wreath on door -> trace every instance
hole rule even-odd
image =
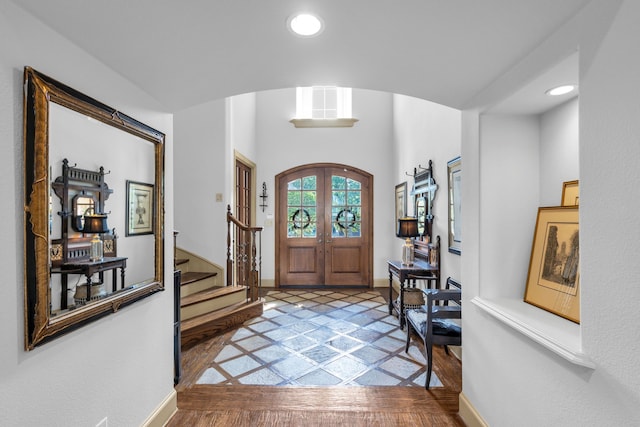
[[[340,210],[336,216],[336,222],[338,227],[344,230],[346,228],[353,228],[355,224],[356,220],[356,215],[350,209],[347,208]]]
[[[291,220],[293,223],[293,229],[306,229],[310,225],[311,221],[311,217],[309,213],[306,209],[298,209],[291,215]]]

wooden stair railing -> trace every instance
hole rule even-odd
[[[227,209],[227,250],[226,273],[226,285],[230,286],[234,285],[234,275],[236,286],[247,286],[247,298],[252,302],[258,301],[261,297],[261,237],[262,227],[251,227],[241,222],[232,215],[231,208],[228,204]],[[234,259],[238,267],[234,269]]]

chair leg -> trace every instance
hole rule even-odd
[[[407,322],[407,336],[406,341],[405,352],[408,353],[409,348],[410,344],[411,326],[411,322]]]
[[[449,350],[447,345],[444,345],[444,348],[446,355],[449,355]]]
[[[432,362],[433,358],[432,349],[432,345],[428,345],[426,338],[425,340],[425,353],[427,360],[426,359],[427,367],[427,373],[425,383],[425,389],[429,391],[430,385],[430,381],[432,373]]]

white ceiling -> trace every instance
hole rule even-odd
[[[540,114],[548,110],[577,96],[579,92],[579,87],[577,87],[579,80],[579,55],[577,52],[566,58],[525,85],[516,92],[501,102],[490,109],[490,113],[523,114]],[[569,84],[576,85],[576,90],[570,93],[559,96],[552,96],[546,95],[545,91],[564,84]]]
[[[478,93],[514,65],[590,0],[305,0],[115,0],[103,1],[73,0],[12,0],[52,28],[155,97],[171,112],[211,100],[247,92],[305,85],[326,84],[387,91],[419,97],[460,109]],[[296,11],[310,11],[322,17],[327,27],[317,38],[295,38],[285,27],[286,19]]]

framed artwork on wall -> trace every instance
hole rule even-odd
[[[154,186],[150,184],[127,180],[126,185],[127,202],[126,205],[126,236],[149,234],[153,234],[153,219],[154,215],[153,208],[155,206],[153,198],[154,192]]]
[[[579,324],[580,322],[579,267],[579,219],[577,206],[566,206],[562,207],[541,207],[538,211],[524,300],[526,302]]]
[[[574,180],[572,181],[567,181],[563,183],[562,198],[562,206],[579,206],[579,180]]]
[[[394,228],[397,227],[398,222],[399,218],[405,217],[407,213],[407,183],[406,181],[402,183],[395,186],[395,221]]]
[[[461,170],[461,158],[457,157],[447,163],[448,177],[448,248],[449,252],[456,254],[461,254],[462,233],[461,232],[461,181],[462,177]]]

